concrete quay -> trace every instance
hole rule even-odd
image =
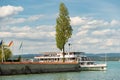
[[[55,72],[67,72],[76,71],[80,71],[80,67],[78,62],[2,62],[4,63],[0,63],[0,75],[10,75],[25,74],[35,74],[44,73],[48,73],[52,72],[50,73]]]

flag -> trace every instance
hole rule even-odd
[[[10,47],[13,43],[13,41],[11,41],[8,46]]]
[[[3,43],[3,40],[1,40],[0,45],[0,47]]]
[[[21,42],[19,49],[20,50],[22,48],[23,42]]]

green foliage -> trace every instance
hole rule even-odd
[[[6,47],[3,48],[4,54],[4,59],[6,60],[12,56],[12,53],[10,49]],[[0,63],[2,60],[2,49],[0,45]]]
[[[64,49],[65,44],[69,41],[68,40],[72,35],[72,31],[73,31],[71,26],[70,23],[70,19],[68,11],[65,5],[63,4],[65,3],[61,3],[60,6],[59,11],[59,15],[57,19],[56,20],[56,44],[58,48],[62,51],[63,49],[63,54],[65,50]]]

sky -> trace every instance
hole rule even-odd
[[[71,38],[68,41],[65,46],[67,52],[72,51],[76,51],[90,53],[120,53],[120,8],[120,1],[118,0],[0,0],[0,40],[4,40],[4,44],[9,44],[11,40],[14,43],[10,48],[15,55],[18,54],[25,53],[23,54],[32,53],[30,54],[45,52],[56,52],[60,51],[56,46],[55,36],[56,30],[55,32],[56,18],[58,17],[59,13],[59,6],[61,2],[63,2],[67,8],[68,10],[71,21],[70,23],[73,29],[73,33]],[[19,49],[19,48],[22,42],[22,48],[24,49]],[[67,46],[70,42],[71,46]]]

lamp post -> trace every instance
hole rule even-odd
[[[69,50],[69,54],[70,52],[70,48],[71,44],[69,43],[68,42]]]

